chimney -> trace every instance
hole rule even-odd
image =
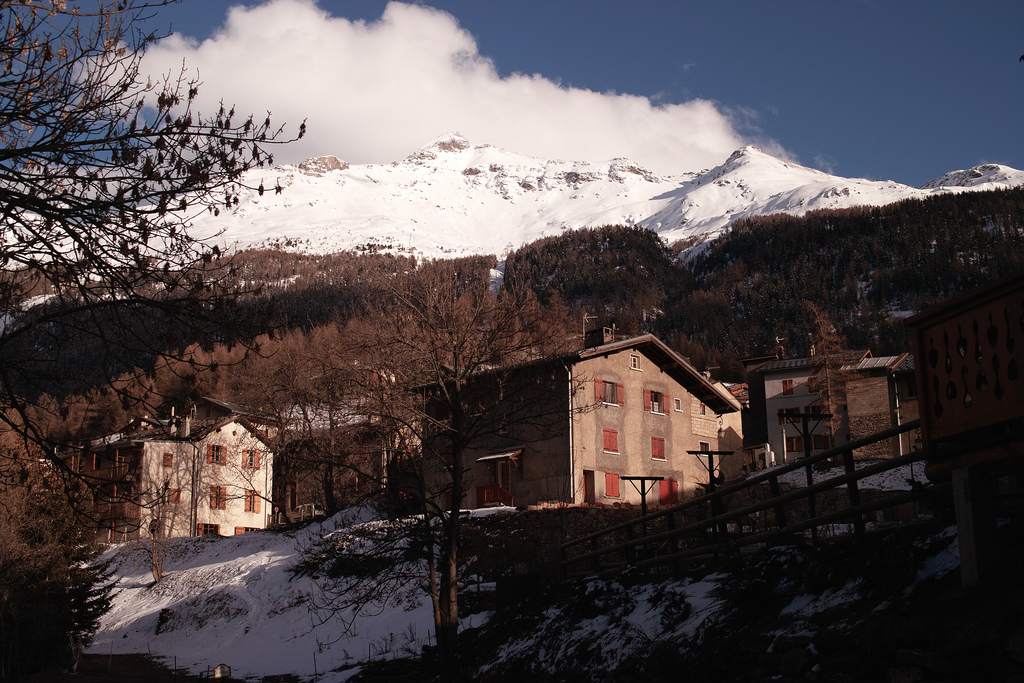
[[[604,327],[587,331],[584,339],[584,348],[592,348],[614,342],[614,333],[612,328]]]

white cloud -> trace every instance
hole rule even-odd
[[[565,87],[541,75],[499,76],[492,61],[480,55],[474,38],[448,13],[422,6],[390,2],[379,21],[365,22],[330,16],[312,0],[272,0],[257,8],[232,7],[220,32],[202,43],[174,34],[148,52],[145,65],[151,74],[172,72],[184,63],[201,77],[200,112],[213,113],[220,100],[261,117],[270,109],[276,123],[287,122],[292,133],[307,118],[309,133],[303,141],[275,151],[275,162],[294,162],[311,156],[334,154],[352,163],[379,163],[402,159],[445,131],[457,130],[475,144],[490,143],[525,155],[576,160],[603,160],[626,155],[660,173],[671,173],[715,166],[745,142],[729,117],[712,102],[697,99],[679,104],[654,104],[645,97]]]

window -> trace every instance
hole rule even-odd
[[[611,453],[619,453],[617,434],[617,430],[607,429],[603,429],[603,451]]]
[[[209,444],[207,450],[207,462],[209,463],[222,465],[226,464],[226,448],[222,445]]]
[[[243,451],[242,456],[242,467],[249,469],[260,469],[260,460],[261,452],[254,450],[249,450],[247,451]]]
[[[665,451],[665,439],[658,437],[652,437],[651,444],[652,459],[662,461],[666,460]]]
[[[611,497],[616,498],[620,497],[619,482],[619,475],[615,473],[606,473],[605,494],[606,497]]]
[[[245,512],[256,513],[260,513],[260,499],[259,492],[255,490],[246,490],[244,502],[245,505],[244,510]]]
[[[801,436],[786,436],[786,453],[803,453],[803,440]]]
[[[659,482],[660,488],[660,492],[659,501],[661,505],[675,505],[679,503],[678,486],[678,482],[674,480],[663,480]]]
[[[707,409],[706,405],[701,402],[699,405],[699,413],[702,417],[706,415],[706,409]]]
[[[226,492],[226,488],[222,486],[210,486],[210,505],[211,509],[225,510],[227,497]]]
[[[907,379],[905,387],[906,398],[916,398],[917,396],[916,378],[912,376]]]
[[[676,399],[673,399],[674,405],[674,410],[677,412],[682,412],[683,408],[682,407],[682,399],[678,398],[674,398]]]
[[[617,405],[624,405],[624,392],[622,384],[595,379],[595,399],[606,404]]]
[[[782,380],[782,395],[793,395],[794,381],[790,379]]]
[[[201,523],[197,525],[197,536],[215,535],[219,535],[219,524],[214,524]]]
[[[665,395],[661,392],[649,390],[644,390],[645,406],[645,410],[655,413],[664,414],[666,401]]]
[[[169,452],[165,452],[163,455],[162,465],[164,469],[169,469],[173,467],[173,453]]]
[[[710,452],[711,448],[710,447],[710,443],[701,441],[699,444],[698,449],[702,452]]]
[[[259,530],[259,527],[246,527],[236,526],[234,529],[234,534],[238,535]]]
[[[830,435],[826,434],[814,434],[812,437],[813,450],[826,450],[831,448],[831,442]]]
[[[630,354],[630,366],[632,370],[641,370],[641,360],[640,356],[635,354]]]

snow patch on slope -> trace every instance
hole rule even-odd
[[[383,164],[352,165],[328,155],[293,165],[250,171],[244,178],[245,186],[271,188],[276,191],[242,190],[237,207],[195,217],[193,232],[235,248],[267,246],[313,253],[328,253],[351,249],[380,250],[429,256],[497,254],[564,230],[613,224],[639,225],[659,233],[666,241],[691,238],[710,239],[720,235],[737,219],[780,212],[799,215],[811,210],[882,204],[941,193],[1024,185],[1024,172],[992,164],[952,173],[919,189],[889,181],[840,178],[768,155],[753,146],[743,147],[714,169],[673,176],[660,176],[624,157],[598,162],[537,159],[489,145],[475,145],[457,132],[440,136],[401,161]]]

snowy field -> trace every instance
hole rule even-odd
[[[424,595],[417,605],[382,605],[356,618],[351,632],[346,633],[340,619],[315,628],[306,600],[315,587],[309,577],[294,577],[290,571],[300,559],[300,551],[319,539],[366,518],[346,520],[345,513],[297,532],[254,532],[239,536],[167,539],[159,542],[166,576],[154,585],[151,569],[151,543],[133,542],[114,546],[103,557],[112,558],[119,590],[89,651],[95,654],[150,653],[167,664],[200,674],[223,662],[231,667],[233,678],[252,678],[289,673],[308,678],[320,673],[319,681],[344,681],[356,672],[360,661],[418,653],[433,629],[429,599]],[[324,677],[324,672],[347,667]]]
[[[312,579],[291,572],[316,541],[347,532],[357,525],[376,525],[375,515],[366,508],[347,512],[301,530],[285,532],[260,531],[239,536],[168,539],[159,542],[165,576],[155,584],[151,572],[151,543],[143,541],[115,545],[105,553],[118,579],[118,592],[89,651],[93,654],[150,654],[167,665],[201,674],[222,663],[230,665],[234,679],[258,680],[265,676],[291,674],[303,680],[346,681],[368,661],[415,656],[431,641],[433,626],[429,598],[412,590],[413,599],[392,600],[355,615],[348,612],[318,627],[308,599],[318,591]],[[546,611],[534,627],[513,636],[487,660],[499,673],[506,664],[527,659],[555,673],[568,657],[601,658],[600,667],[611,672],[621,663],[639,657],[648,643],[670,641],[682,644],[698,642],[707,626],[723,618],[723,592],[731,589],[732,577],[714,573],[701,580],[684,579],[636,585],[594,580]],[[799,621],[859,600],[862,586],[854,582],[819,594],[796,591],[782,614]],[[922,564],[915,583],[953,571],[960,565],[955,538],[948,529],[940,551]],[[478,626],[486,622],[488,612],[465,619],[463,628]],[[878,485],[901,487],[909,471]],[[472,513],[478,515],[512,511],[494,509]]]

